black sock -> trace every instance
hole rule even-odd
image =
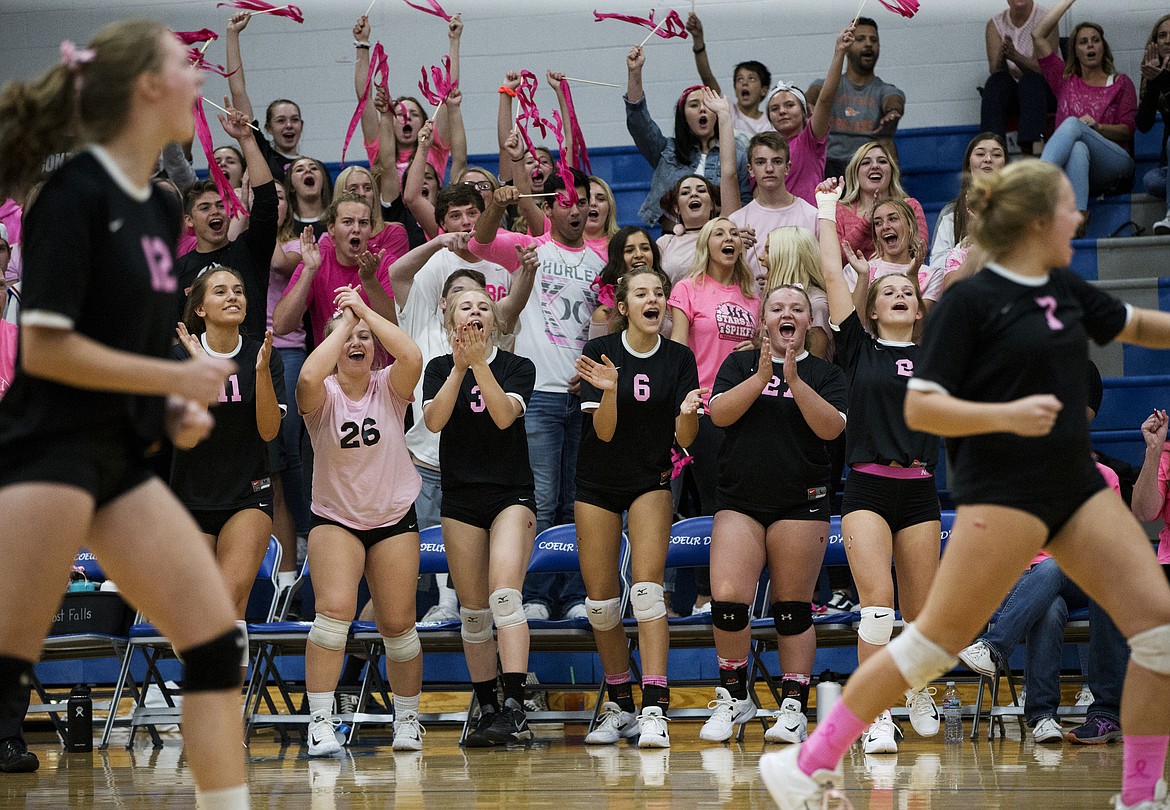
[[[499,711],[499,707],[496,686],[496,681],[494,678],[490,680],[481,682],[473,682],[473,688],[481,708],[481,713],[494,712]]]
[[[669,687],[665,687],[654,685],[644,685],[642,689],[643,703],[643,708],[651,706],[658,706],[662,711],[663,715],[666,715],[669,708],[670,700],[670,692]]]
[[[747,666],[734,669],[719,669],[720,682],[720,686],[727,690],[731,697],[737,700],[745,700],[747,697]]]
[[[504,698],[506,700],[513,699],[523,708],[524,696],[524,689],[527,673],[525,672],[504,672],[501,676]]]
[[[609,700],[617,704],[621,710],[632,713],[636,713],[637,709],[632,696],[632,684],[629,682],[618,684],[607,684],[607,692]]]
[[[366,663],[366,659],[355,655],[349,655],[346,660],[345,666],[339,678],[338,686],[353,686],[359,684],[362,670]]]
[[[809,684],[802,684],[796,681],[790,680],[782,680],[781,685],[782,700],[791,698],[799,701],[801,712],[807,713],[808,697],[810,687]]]

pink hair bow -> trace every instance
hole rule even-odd
[[[196,134],[205,154],[209,167],[209,172],[222,198],[229,217],[243,216],[248,213],[236,195],[229,182],[214,158],[214,148],[209,127],[202,104],[202,98],[197,96],[194,105],[194,113]]]
[[[96,52],[92,49],[82,48],[78,46],[73,42],[69,40],[61,41],[59,51],[61,59],[61,63],[74,70],[75,70],[81,65],[91,62],[96,57]]]
[[[570,134],[573,142],[572,154],[568,157],[570,165],[590,175],[591,169],[586,146],[573,103],[568,80],[563,78],[560,82],[560,88],[564,98]]]
[[[694,462],[694,458],[684,448],[681,452],[673,446],[671,450],[672,472],[671,479],[676,478],[682,474],[686,466]]]
[[[371,85],[376,83],[388,91],[388,77],[389,73],[388,60],[381,43],[376,43],[371,53],[369,69],[364,90],[349,124],[347,130],[343,144],[341,163],[344,168],[346,151],[368,103]],[[379,143],[376,139],[372,146],[365,143],[369,163],[372,167],[377,160],[379,153]]]
[[[648,18],[644,18],[633,15],[614,13],[600,13],[594,10],[595,22],[599,22],[607,19],[615,19],[639,25],[654,31],[655,35],[665,39],[676,37],[684,39],[689,37],[681,17],[676,10],[669,11],[661,28],[655,21],[655,11],[652,9]]]
[[[196,66],[200,69],[209,71],[226,78],[234,74],[238,69],[230,72],[226,71],[226,67],[209,62],[199,48],[192,48],[188,50],[188,57],[192,65]]]
[[[451,64],[449,55],[445,55],[441,61],[442,70],[437,66],[433,66],[429,69],[434,86],[433,91],[427,79],[427,71],[425,67],[421,69],[422,80],[418,84],[420,91],[431,105],[437,107],[443,103],[449,93],[458,86],[458,82],[453,82],[451,78]]]
[[[173,34],[185,45],[190,45],[217,40],[219,35],[214,31],[210,29],[205,28],[198,31],[180,32],[177,31]]]
[[[892,0],[892,3],[885,0],[879,0],[880,4],[887,9],[896,13],[908,19],[913,17],[919,10],[920,6],[918,0]]]
[[[303,13],[297,6],[291,5],[280,7],[258,0],[233,0],[229,2],[217,2],[217,7],[226,6],[252,12],[270,13],[274,16],[286,17],[298,23],[304,23]]]
[[[452,21],[452,16],[446,13],[436,0],[424,0],[426,5],[421,5],[414,3],[409,0],[403,0],[407,5],[428,14],[439,17],[448,22]]]

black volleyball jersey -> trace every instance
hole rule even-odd
[[[69,329],[113,349],[159,358],[168,358],[180,313],[173,255],[180,229],[180,206],[171,195],[154,187],[136,188],[101,147],[92,147],[68,160],[46,183],[35,203],[28,209],[23,240],[24,259],[21,325]],[[136,437],[147,444],[164,434],[165,399],[77,388],[26,375],[18,357],[14,383],[0,403],[0,444],[35,440],[39,436],[102,431]]]
[[[948,477],[956,502],[1027,502],[1048,496],[1060,497],[1096,473],[1092,460],[1086,412],[1088,397],[1088,337],[1101,345],[1110,341],[1126,326],[1129,306],[1091,285],[1067,269],[1053,270],[1046,279],[1021,277],[993,264],[950,289],[927,319],[924,340],[910,389],[946,393],[968,401],[1001,403],[1036,394],[1054,394],[1063,405],[1049,436],[1029,438],[1005,432],[947,439]]]
[[[204,254],[193,250],[178,258],[176,264],[181,302],[185,304],[188,290],[200,275],[220,267],[229,267],[240,272],[244,279],[246,302],[246,314],[243,326],[247,336],[263,341],[267,320],[267,299],[271,265],[278,231],[278,202],[274,181],[253,189],[253,203],[247,230],[222,248]]]
[[[442,489],[446,490],[471,485],[486,484],[530,490],[535,486],[530,463],[523,414],[506,429],[500,430],[489,413],[473,373],[470,368],[464,375],[458,397],[450,418],[440,433],[439,453]],[[526,409],[534,389],[536,372],[532,360],[494,347],[488,363],[490,370],[505,394],[521,402]],[[423,405],[434,399],[454,368],[453,355],[445,354],[431,359],[425,371],[423,386]]]
[[[833,331],[836,362],[844,368],[849,388],[849,417],[846,428],[847,460],[848,465],[871,462],[886,464],[894,462],[904,467],[917,466],[933,470],[937,462],[940,441],[937,436],[910,430],[905,424],[904,403],[907,383],[913,375],[919,352],[919,346],[877,339],[865,331],[857,315],[854,311]]]
[[[603,393],[582,379],[580,394],[584,413],[576,476],[578,482],[613,490],[628,491],[647,490],[668,482],[672,472],[671,450],[675,435],[675,420],[687,395],[699,387],[697,364],[693,352],[687,346],[659,337],[657,346],[649,354],[641,355],[629,348],[623,331],[587,341],[582,354],[600,363],[603,353],[618,367],[617,422],[613,437],[607,443],[598,438],[593,426],[593,413],[600,405]]]
[[[171,488],[185,505],[191,510],[227,510],[247,505],[259,499],[270,505],[271,497],[268,445],[259,434],[256,416],[256,360],[263,342],[241,336],[237,350],[229,355],[215,355],[230,358],[237,366],[237,370],[227,378],[217,402],[211,405],[210,412],[216,421],[209,437],[190,450],[175,449],[172,456]],[[286,402],[283,367],[278,351],[274,349],[269,357],[269,366],[277,401],[284,413]],[[189,355],[182,344],[172,348],[172,357],[185,360]]]
[[[831,464],[826,442],[811,430],[784,380],[783,362],[773,359],[771,380],[756,400],[736,422],[726,427],[720,454],[717,496],[721,502],[765,510],[816,499],[829,493]],[[847,412],[848,393],[844,372],[834,365],[804,351],[797,360],[800,378],[843,415]],[[759,352],[737,351],[728,356],[720,367],[712,392],[712,400],[755,375],[759,362]]]

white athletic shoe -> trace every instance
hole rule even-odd
[[[882,713],[871,725],[862,737],[865,754],[896,753],[898,749],[896,738],[897,728],[888,709]]]
[[[1075,705],[1079,707],[1086,707],[1091,705],[1094,701],[1094,696],[1090,689],[1087,685],[1082,685],[1076,696]]]
[[[585,738],[584,742],[589,745],[611,745],[617,743],[619,739],[632,737],[638,734],[639,725],[636,713],[623,711],[616,703],[608,701],[603,703],[601,712],[594,728]]]
[[[550,612],[548,607],[542,603],[534,602],[526,602],[521,606],[527,620],[536,621],[548,620],[550,617]]]
[[[392,746],[393,751],[422,751],[422,736],[426,735],[426,731],[419,721],[417,712],[403,712],[401,717],[396,719],[393,725],[394,732]]]
[[[927,687],[920,690],[906,692],[906,704],[912,726],[918,735],[924,737],[930,737],[935,735],[939,732],[940,726],[939,714],[932,696],[936,693],[935,687]]]
[[[701,740],[716,742],[722,742],[728,740],[734,735],[736,728],[750,721],[756,715],[756,706],[750,698],[740,699],[732,698],[727,690],[718,686],[715,691],[717,697],[708,704],[708,708],[713,710],[711,715],[705,722],[699,734]]]
[[[1032,729],[1032,737],[1035,743],[1062,742],[1064,737],[1064,733],[1058,720],[1052,717],[1045,717],[1036,722]]]
[[[457,608],[453,609],[440,603],[431,607],[424,615],[418,623],[423,625],[456,622],[460,621],[460,615]]]
[[[342,752],[342,746],[337,737],[336,730],[341,721],[324,712],[313,713],[308,729],[308,752],[310,756],[315,757],[333,756]]]
[[[989,646],[984,641],[977,641],[958,653],[958,657],[963,664],[976,673],[990,677],[995,675],[997,668],[996,661]]]
[[[1170,212],[1166,217],[1152,225],[1154,235],[1165,235],[1170,234]]]
[[[1119,794],[1113,797],[1113,806],[1114,810],[1170,810],[1170,801],[1167,800],[1167,783],[1163,780],[1158,780],[1155,790],[1155,798],[1152,800],[1142,801],[1135,805],[1124,805]]]
[[[663,715],[661,708],[657,706],[648,706],[643,708],[637,719],[639,734],[638,748],[670,748],[670,741],[666,724],[670,720]]]
[[[765,731],[765,742],[782,743],[799,743],[807,740],[807,717],[801,710],[799,702],[791,697],[782,701],[780,709],[775,715],[775,724]]]
[[[765,786],[771,797],[778,805],[781,810],[811,810],[822,806],[822,801],[833,786],[843,784],[843,774],[840,764],[835,771],[817,770],[811,775],[803,774],[797,763],[800,747],[800,743],[780,751],[764,754],[759,761],[759,769]]]

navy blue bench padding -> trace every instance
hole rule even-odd
[[[1134,375],[1103,379],[1104,390],[1101,408],[1093,422],[1094,430],[1131,430],[1139,428],[1154,408],[1170,408],[1170,374]],[[1162,370],[1169,369],[1170,365],[1163,365]]]

